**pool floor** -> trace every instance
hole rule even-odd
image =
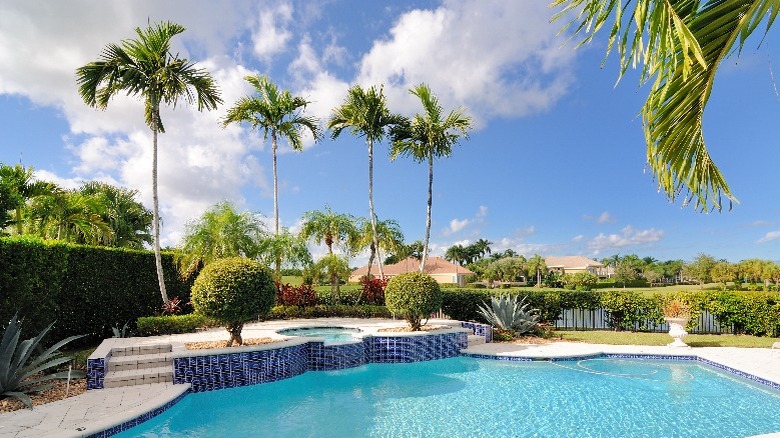
[[[253,386],[192,394],[159,416],[118,436],[150,436],[183,437],[230,436],[339,436],[563,436],[582,437],[631,436],[742,437],[780,430],[780,392],[693,361],[598,358],[577,361],[545,362],[512,362],[460,357],[448,359],[404,364],[373,364],[339,371],[311,372],[286,380]]]

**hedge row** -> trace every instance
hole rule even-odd
[[[646,329],[649,324],[663,324],[663,304],[668,299],[677,298],[688,303],[692,311],[692,320],[705,310],[715,316],[720,326],[732,328],[733,333],[742,333],[761,336],[765,335],[776,336],[780,333],[780,292],[696,291],[673,292],[665,294],[655,294],[648,296],[637,292],[620,290],[614,291],[499,291],[480,289],[443,289],[444,300],[442,311],[453,319],[486,322],[477,311],[479,303],[490,302],[490,297],[508,293],[527,297],[530,307],[540,310],[540,321],[553,324],[565,309],[587,309],[592,310],[603,308],[608,313],[610,327],[618,330],[635,328]]]
[[[46,241],[26,237],[0,238],[0,322],[4,325],[15,312],[25,319],[23,336],[32,337],[51,322],[57,321],[47,339],[58,340],[75,334],[88,334],[82,344],[113,335],[111,328],[129,321],[132,329],[138,317],[159,314],[162,302],[157,281],[153,252],[85,246]],[[170,298],[178,296],[183,302],[189,301],[191,283],[180,279],[171,254],[163,254],[163,261],[167,291]]]

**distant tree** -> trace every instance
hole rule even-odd
[[[274,279],[281,282],[282,272],[281,266],[283,264],[289,267],[296,267],[307,268],[313,263],[311,255],[308,248],[306,240],[289,232],[286,228],[282,228],[281,232],[275,234],[267,237],[260,242],[258,250],[259,254],[259,259],[265,264],[275,266]]]
[[[152,243],[151,229],[153,216],[152,212],[137,201],[138,191],[120,187],[116,187],[102,182],[91,181],[83,183],[78,192],[85,196],[92,198],[95,211],[108,226],[112,233],[105,233],[105,238],[97,244],[108,246],[141,249],[146,245]]]
[[[445,251],[444,258],[449,261],[457,263],[462,266],[466,264],[469,259],[469,253],[465,246],[458,244],[450,247]]]
[[[311,267],[313,278],[322,278],[326,276],[330,279],[331,289],[331,299],[333,303],[337,303],[340,295],[340,281],[345,281],[349,276],[351,270],[345,257],[340,256],[336,254],[326,254]]]
[[[75,190],[66,190],[56,187],[48,194],[34,197],[26,208],[25,227],[32,233],[44,238],[53,239],[82,244],[97,245],[101,242],[109,241],[112,237],[112,231],[108,224],[104,222],[99,213],[99,207],[95,198],[81,193]]]
[[[187,29],[170,21],[148,25],[147,29],[135,28],[138,39],[123,40],[120,44],[110,44],[105,47],[99,61],[91,62],[77,69],[77,80],[80,96],[88,106],[105,109],[113,96],[120,93],[141,96],[145,104],[146,123],[151,129],[153,139],[152,162],[153,240],[158,282],[164,304],[169,302],[164,281],[160,250],[159,228],[160,224],[157,179],[157,135],[165,132],[160,115],[160,104],[164,103],[175,107],[178,100],[182,97],[190,103],[197,103],[197,110],[214,109],[222,102],[216,83],[207,71],[195,68],[193,61],[173,55],[170,50],[171,39]]]
[[[621,260],[616,264],[615,269],[614,275],[613,277],[615,281],[623,284],[623,288],[625,288],[627,283],[631,281],[636,280],[638,276],[636,270],[632,264],[630,260],[625,261]]]
[[[427,256],[430,237],[433,184],[433,167],[434,159],[448,157],[452,154],[453,147],[463,138],[468,138],[468,132],[471,128],[471,118],[465,115],[465,110],[461,109],[452,110],[444,117],[444,111],[436,97],[424,82],[409,91],[419,98],[424,111],[414,116],[412,120],[404,120],[393,128],[393,146],[391,152],[391,160],[401,156],[408,156],[418,162],[428,162],[428,191],[426,221],[426,228],[422,258],[420,265],[420,272],[424,272],[425,261]]]
[[[537,288],[542,286],[542,273],[547,271],[547,267],[544,259],[538,254],[534,254],[531,258],[527,260],[526,265],[526,269],[529,273],[534,271],[537,279],[536,284]]]
[[[388,254],[397,252],[402,245],[404,237],[400,227],[396,221],[389,219],[387,220],[377,220],[376,225],[377,239],[380,249]],[[356,249],[361,249],[368,248],[369,252],[368,269],[366,275],[370,276],[373,263],[378,252],[374,244],[373,228],[370,221],[361,217],[357,222],[358,239]]]
[[[205,266],[219,259],[233,257],[243,257],[251,259],[258,257],[260,250],[260,243],[266,236],[264,226],[258,215],[247,211],[238,213],[231,202],[224,201],[216,204],[202,214],[198,220],[188,223],[185,227],[185,232],[177,256],[180,271],[187,275],[191,274],[197,271],[199,267]]]
[[[336,213],[326,206],[325,211],[307,211],[302,218],[304,222],[299,236],[307,240],[312,239],[316,244],[325,243],[329,255],[333,256],[333,246],[342,244],[348,254],[354,251],[358,237],[356,225],[356,220],[352,215]],[[339,292],[338,277],[338,269],[336,269],[336,260],[331,257],[324,263],[334,268],[330,270],[330,276],[332,292],[332,299],[336,297]]]
[[[377,90],[374,86],[366,90],[357,85],[350,88],[342,105],[334,109],[327,127],[332,130],[332,138],[336,139],[344,129],[349,128],[353,135],[365,136],[368,149],[368,185],[369,219],[371,223],[375,248],[379,248],[373,196],[373,151],[374,143],[382,140],[392,127],[402,120],[401,116],[391,113],[388,109],[382,87]],[[379,263],[380,278],[384,276],[382,265]]]
[[[663,273],[661,268],[658,265],[653,264],[649,265],[646,265],[642,272],[642,276],[646,279],[651,287],[655,283],[656,283],[663,277]]]
[[[16,234],[23,235],[23,218],[22,213],[27,202],[38,196],[52,195],[57,186],[48,182],[35,180],[33,167],[26,168],[19,164],[11,166],[0,163],[0,231],[10,225],[14,225]],[[13,210],[13,218],[7,213]]]
[[[683,267],[683,274],[688,277],[694,279],[699,282],[702,287],[704,283],[711,281],[711,271],[717,262],[713,257],[700,252],[694,260]]]
[[[721,261],[714,264],[710,273],[712,280],[720,284],[721,290],[726,291],[727,283],[731,281],[737,281],[738,275],[737,267],[734,265],[725,261]]]
[[[304,116],[303,112],[309,102],[301,97],[293,96],[289,90],[280,90],[277,85],[266,76],[262,75],[256,75],[243,78],[254,87],[255,95],[242,97],[228,110],[223,122],[223,127],[233,123],[249,123],[251,127],[262,130],[266,140],[270,133],[271,139],[274,200],[274,234],[279,234],[278,188],[277,165],[277,142],[279,137],[286,138],[293,150],[300,151],[304,148],[300,132],[309,131],[317,142],[321,136],[317,118]],[[278,273],[280,269],[277,265],[276,272]]]
[[[483,257],[492,253],[490,246],[494,243],[488,240],[480,238],[472,244],[477,251],[480,257]]]

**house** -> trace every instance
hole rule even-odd
[[[608,277],[608,273],[605,265],[599,262],[583,256],[551,256],[545,258],[545,263],[549,272],[555,272],[561,275],[566,274],[575,274],[579,272],[589,272],[600,277]]]
[[[448,284],[456,284],[460,286],[465,286],[466,282],[466,276],[470,275],[474,273],[466,268],[450,262],[440,257],[427,257],[424,272],[430,275],[439,283]],[[390,278],[401,273],[412,272],[419,272],[420,261],[410,257],[395,264],[382,266],[385,277]],[[364,266],[353,271],[349,279],[350,282],[359,282],[361,277],[365,276],[369,266]],[[378,275],[378,267],[373,266],[371,271],[373,275]]]

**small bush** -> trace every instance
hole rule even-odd
[[[200,314],[192,313],[193,314],[144,317],[138,318],[137,323],[137,329],[140,336],[151,336],[171,334],[188,333],[195,332],[197,328],[206,327],[212,327],[220,324]]]
[[[304,307],[317,305],[319,301],[316,293],[311,285],[305,284],[296,287],[289,284],[282,284],[278,282],[276,284],[277,291],[276,300],[276,305],[287,306],[297,306]]]
[[[245,322],[267,314],[273,306],[276,298],[276,287],[269,269],[256,261],[240,257],[234,257],[215,261],[205,267],[196,280],[192,288],[192,302],[196,312],[222,323],[230,334],[227,346],[231,346],[235,340],[238,345],[242,344],[241,331]]]
[[[388,279],[370,278],[365,276],[361,278],[360,283],[362,288],[360,296],[358,300],[358,304],[380,305],[380,306],[385,304],[385,299],[384,292]]]
[[[315,318],[328,317],[374,318],[391,318],[391,313],[385,306],[363,305],[354,306],[344,305],[324,305],[320,304],[312,307],[286,306],[277,306],[272,308],[268,316],[269,319]]]
[[[402,315],[410,325],[412,331],[420,331],[422,318],[438,310],[442,304],[442,293],[438,283],[429,275],[417,272],[401,274],[390,279],[385,290],[385,298],[387,307],[391,312]]]

